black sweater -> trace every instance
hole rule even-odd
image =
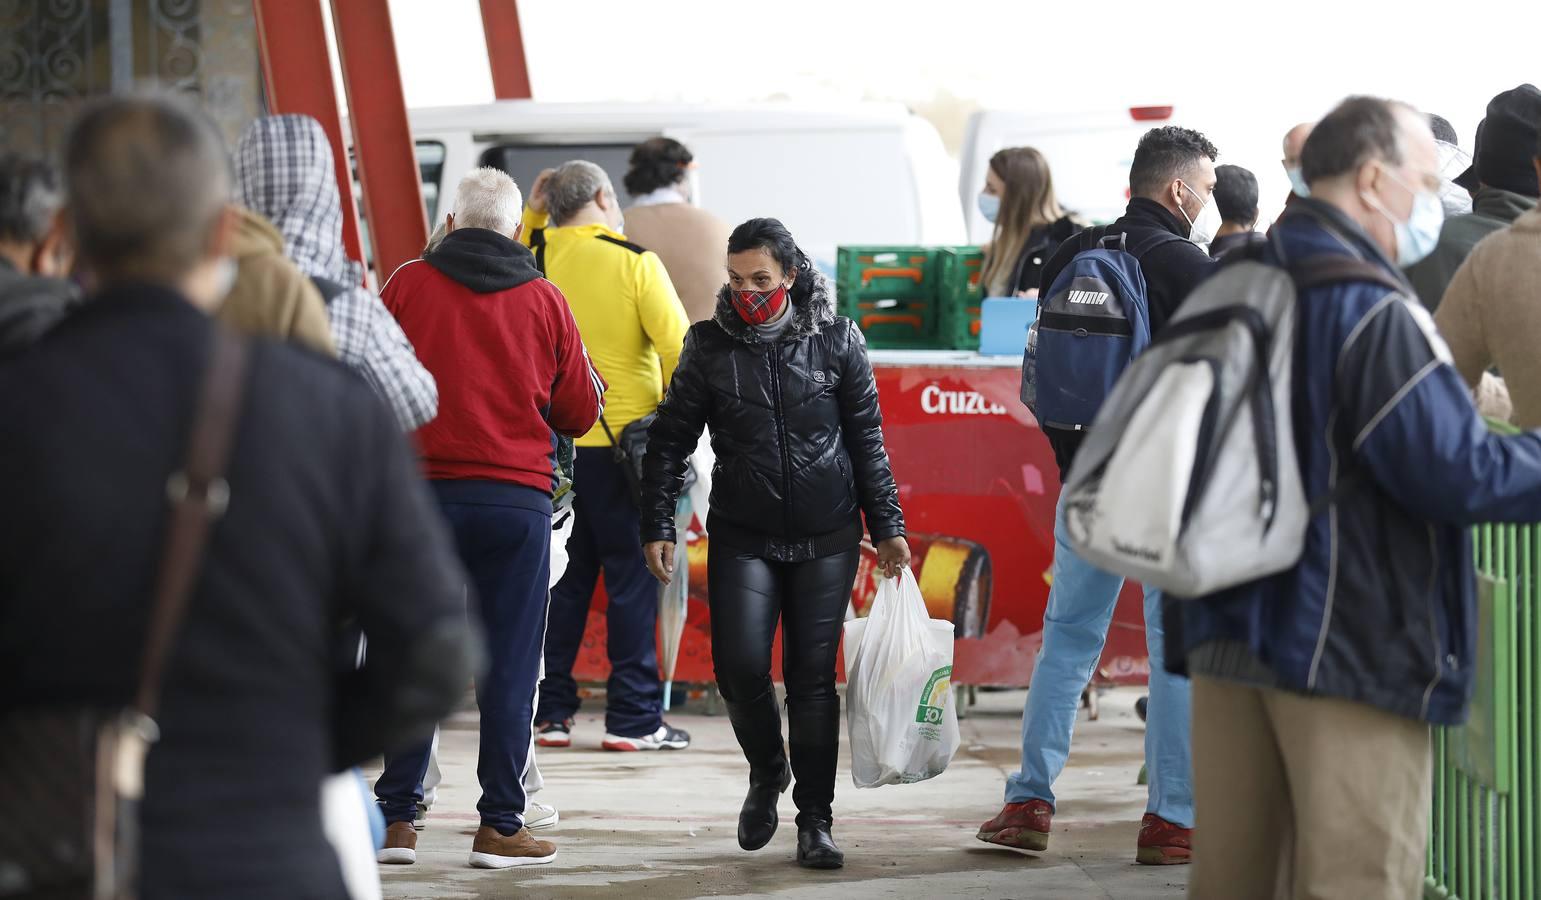
[[[461,599],[463,573],[397,424],[364,381],[334,361],[276,343],[253,343],[245,398],[227,475],[231,493],[228,511],[212,528],[201,574],[170,657],[158,721],[162,736],[148,756],[142,818],[144,897],[345,897],[336,858],[322,831],[318,794],[324,774],[426,734],[465,689],[472,655]],[[6,497],[0,533],[0,709],[55,703],[113,706],[127,703],[135,685],[167,514],[166,477],[180,465],[214,324],[173,292],[147,286],[115,289],[87,304],[34,348],[0,368],[0,496]],[[369,662],[356,677],[339,678],[333,655],[338,623],[354,616],[369,636]]]

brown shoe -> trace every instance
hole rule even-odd
[[[475,835],[469,861],[471,867],[497,869],[520,866],[549,864],[557,857],[557,849],[554,844],[536,839],[526,827],[511,836],[504,836],[491,826],[482,825]]]
[[[415,864],[415,846],[417,839],[417,834],[411,821],[390,823],[386,830],[384,847],[377,852],[377,862],[387,864]]]

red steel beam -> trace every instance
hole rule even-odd
[[[320,0],[252,0],[268,109],[275,114],[306,114],[318,120],[327,134],[334,153],[336,177],[342,201],[344,247],[350,258],[363,262],[364,256],[340,118],[339,107]]]
[[[419,170],[408,119],[387,0],[332,0],[332,8],[349,107],[349,115],[377,277],[382,283],[397,266],[420,255],[428,237]]]
[[[532,93],[518,12],[518,0],[480,0],[484,31],[496,99],[531,99]]]

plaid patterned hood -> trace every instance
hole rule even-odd
[[[321,124],[305,115],[282,115],[258,118],[244,132],[235,151],[237,202],[272,222],[283,237],[286,254],[305,274],[352,286],[363,282],[362,265],[348,258],[342,244],[342,209],[334,168],[334,155]]]
[[[815,269],[810,271],[808,278],[800,278],[795,282],[789,298],[793,320],[779,338],[783,341],[793,341],[817,333],[835,321],[835,302],[833,286],[822,273]],[[761,339],[752,326],[745,322],[732,305],[732,290],[725,284],[720,290],[713,320],[730,336],[745,343],[756,344],[761,343]]]

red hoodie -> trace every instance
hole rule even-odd
[[[577,438],[592,428],[602,412],[605,383],[593,368],[566,300],[554,284],[542,278],[528,249],[493,231],[460,227],[424,259],[407,262],[393,273],[380,295],[440,387],[438,416],[414,434],[429,480],[485,479],[530,487],[550,495],[554,489],[554,432]]]

